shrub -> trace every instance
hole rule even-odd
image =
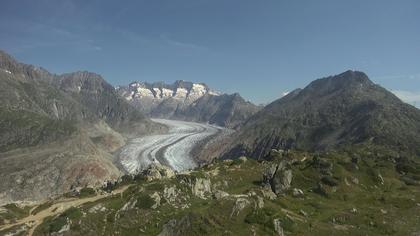
[[[155,202],[150,196],[146,194],[142,194],[137,198],[136,207],[143,209],[150,209],[155,203]]]

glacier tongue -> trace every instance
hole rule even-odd
[[[132,140],[130,143],[123,148],[119,156],[120,162],[127,172],[131,173],[135,173],[140,170],[144,169],[153,162],[164,162],[160,164],[164,164],[169,165],[173,170],[180,171],[195,168],[197,165],[190,153],[195,146],[201,141],[210,136],[215,134],[223,128],[210,125],[191,122],[180,121],[159,119],[153,119],[153,121],[163,124],[169,127],[169,132],[166,134],[154,135],[146,136]]]

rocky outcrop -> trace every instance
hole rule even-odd
[[[210,179],[197,178],[194,182],[195,183],[191,186],[192,188],[192,194],[196,196],[203,199],[207,199],[208,195],[212,193],[211,184],[211,183]]]
[[[216,200],[224,199],[225,198],[229,197],[229,194],[226,192],[220,190],[216,190],[213,195]]]
[[[194,176],[190,174],[181,174],[176,176],[178,177],[177,178],[181,184],[184,184],[190,188],[191,190],[192,195],[202,199],[207,199],[212,196],[213,191],[212,187],[211,180],[207,178],[201,178]]]
[[[234,205],[233,209],[232,209],[230,217],[238,216],[242,210],[246,208],[246,207],[250,205],[250,201],[248,199],[244,198],[237,198]]]
[[[282,194],[284,193],[290,188],[292,179],[293,176],[292,171],[288,165],[287,161],[283,160],[281,162],[277,164],[273,164],[269,165],[265,172],[263,174],[263,184],[270,187],[274,193],[278,194]]]
[[[278,236],[283,236],[285,235],[284,232],[282,225],[282,223],[280,219],[274,219],[273,222],[274,227],[275,231],[276,232]]]
[[[152,198],[155,203],[150,207],[153,209],[155,209],[159,207],[160,206],[161,198],[159,194],[157,193],[159,192],[154,192],[151,196],[150,194],[151,200]]]
[[[161,164],[156,162],[149,165],[146,169],[141,172],[141,175],[148,181],[156,180],[166,178],[171,178],[175,176],[175,172],[170,168]]]

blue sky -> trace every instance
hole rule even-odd
[[[135,1],[75,0],[3,0],[0,9],[0,48],[24,62],[41,66],[55,73],[88,70],[98,73],[114,85],[126,84],[134,80],[172,82],[180,79],[206,83],[217,90],[230,93],[237,92],[255,103],[266,103],[280,97],[283,92],[304,86],[314,79],[339,73],[349,69],[364,71],[377,83],[395,91],[400,97],[411,103],[420,102],[420,1],[354,0],[283,1],[279,0],[139,0]]]

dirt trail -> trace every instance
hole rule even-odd
[[[6,230],[19,225],[26,224],[30,228],[27,235],[32,236],[34,231],[43,221],[46,217],[53,216],[60,214],[72,207],[76,207],[89,202],[93,202],[101,199],[107,197],[123,193],[131,185],[127,185],[115,190],[110,193],[102,195],[98,195],[91,197],[79,199],[78,198],[68,199],[55,203],[46,209],[43,210],[34,215],[30,215],[17,221],[13,223],[0,226],[0,231]]]

